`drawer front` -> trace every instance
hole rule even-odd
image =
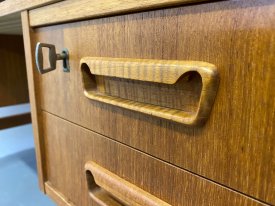
[[[270,1],[225,1],[125,15],[38,28],[33,29],[32,40],[33,50],[37,41],[54,44],[59,52],[64,46],[69,50],[71,71],[67,73],[62,72],[61,62],[57,64],[57,70],[43,75],[35,74],[42,109],[82,126],[114,139],[156,157],[239,191],[269,203],[275,204],[274,120],[275,98],[274,82],[275,74],[272,64],[274,65],[274,4]],[[186,127],[185,125],[88,99],[83,92],[83,83],[80,66],[80,60],[84,57],[93,57],[182,60],[192,60],[208,62],[216,66],[220,77],[220,82],[217,95],[210,116],[204,126]],[[135,82],[120,80],[115,81],[111,79],[106,83],[109,89],[108,93],[131,99],[149,101],[153,104],[183,108],[191,112],[197,107],[198,95],[201,88],[199,76],[194,75],[190,82],[184,86],[185,90],[178,91],[177,88],[166,88],[141,82]],[[143,96],[139,96],[138,91],[142,91]]]
[[[52,188],[70,204],[83,206],[90,205],[97,205],[95,201],[89,196],[85,168],[92,173],[96,181],[100,182],[100,177],[105,180],[105,188],[112,188],[112,193],[116,189],[120,192],[122,187],[127,188],[130,184],[133,191],[137,188],[144,191],[135,194],[138,202],[141,199],[145,200],[149,198],[153,204],[146,203],[141,205],[172,205],[176,206],[187,205],[243,205],[264,205],[252,199],[205,179],[178,168],[117,142],[88,130],[75,125],[59,118],[46,112],[42,112],[43,123],[44,130],[43,135],[45,143],[45,160],[47,176],[47,187]],[[117,205],[114,203],[109,203],[106,205]],[[113,179],[119,179],[116,184]],[[148,196],[143,196],[145,192]],[[121,186],[116,188],[117,184]],[[117,194],[113,195],[118,198]],[[105,174],[106,178],[102,178]],[[127,192],[121,193],[125,195]],[[54,200],[57,197],[53,196]],[[93,164],[97,165],[96,168]]]

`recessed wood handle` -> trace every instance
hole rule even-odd
[[[84,87],[84,93],[87,98],[139,112],[151,115],[173,121],[187,125],[200,125],[204,123],[209,116],[216,94],[219,82],[218,73],[215,66],[206,62],[192,61],[157,60],[137,59],[109,58],[101,57],[86,57],[81,59],[81,65]],[[182,110],[144,103],[107,95],[103,93],[98,92],[97,87],[91,80],[90,75],[95,75],[113,77],[134,80],[167,84],[175,84],[179,79],[183,75],[188,72],[196,72],[201,76],[202,84],[202,90],[197,110],[193,113],[187,112]],[[87,74],[87,67],[90,73],[91,74]]]
[[[89,191],[90,197],[101,206],[118,206],[116,205],[125,206],[127,205],[132,206],[167,206],[171,205],[167,203],[152,195],[138,187],[125,180],[114,174],[102,167],[93,162],[88,162],[85,166],[86,173]]]

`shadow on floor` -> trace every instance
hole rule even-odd
[[[36,172],[36,161],[34,157],[35,157],[35,149],[33,148],[31,148],[26,150],[7,156],[3,158],[0,158],[0,166],[3,167],[11,163],[11,162],[21,160],[23,164],[24,162],[35,174]]]
[[[35,156],[35,151],[33,141],[32,128],[30,124],[22,126],[4,130],[0,130],[0,206],[55,206],[55,204],[45,195],[39,190]]]

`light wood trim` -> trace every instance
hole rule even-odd
[[[111,58],[97,57],[85,57],[81,59],[81,65],[84,89],[84,94],[87,98],[98,101],[117,106],[139,112],[170,120],[188,125],[200,125],[204,123],[209,116],[216,94],[219,82],[218,73],[215,66],[206,62],[190,61],[162,60],[134,59]],[[191,113],[181,110],[163,107],[134,101],[112,96],[106,95],[97,91],[97,86],[92,82],[89,74],[87,74],[87,69],[89,69],[92,75],[96,75],[129,79],[143,81],[154,82],[168,84],[175,84],[179,78],[188,72],[198,72],[202,79],[202,88],[201,95],[197,111],[195,113]]]
[[[42,130],[41,126],[42,126],[39,122],[40,114],[41,110],[36,96],[37,92],[37,88],[35,87],[34,76],[34,71],[32,61],[31,43],[30,36],[30,32],[28,13],[29,12],[25,11],[21,13],[22,23],[24,41],[25,55],[27,71],[27,75],[29,92],[29,96],[31,108],[32,125],[33,127],[36,156],[38,174],[40,190],[41,189],[44,193],[45,191],[44,185],[45,179],[43,164],[44,160],[43,155],[43,150],[44,144],[41,137],[41,130]]]
[[[28,9],[34,8],[48,4],[60,1],[61,0],[6,0],[0,3],[0,17],[3,16],[10,14],[11,14],[22,11]]]
[[[160,83],[167,84],[175,84],[180,77],[186,72],[195,71],[199,73],[202,77],[202,80],[211,80],[217,76],[217,71],[216,67],[212,64],[204,62],[198,61],[189,61],[167,60],[140,59],[115,58],[97,57],[83,57],[80,62],[81,65],[85,64],[89,67],[91,74],[97,75],[120,78],[143,81]]]
[[[4,129],[17,126],[30,123],[31,121],[31,117],[30,113],[23,113],[25,114],[20,114],[6,117],[0,118],[0,129]]]
[[[72,0],[68,1],[61,2],[41,8],[38,8],[30,11],[30,26],[38,26],[69,21],[83,19],[99,17],[111,15],[120,14],[139,11],[158,8],[170,6],[174,6],[183,4],[199,2],[206,1],[210,0],[137,0],[106,0],[102,1],[94,0]]]
[[[56,202],[58,206],[75,206],[74,204],[66,200],[66,198],[58,191],[52,186],[50,182],[46,182],[45,185],[45,190],[47,195],[53,200],[54,200],[55,204]]]
[[[90,197],[96,201],[100,206],[109,205],[109,206],[124,205],[147,206],[167,206],[171,205],[167,203],[152,195],[136,186],[114,174],[102,167],[91,161],[85,164],[85,168],[88,182],[89,190]],[[123,202],[123,203],[115,201],[111,203],[109,198],[110,194],[116,198]],[[109,204],[107,204],[105,200],[108,200]],[[90,172],[90,177],[87,173]],[[122,204],[125,202],[127,204]]]

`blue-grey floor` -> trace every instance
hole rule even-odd
[[[54,206],[55,204],[39,190],[36,166],[34,144],[33,140],[32,125],[28,124],[8,129],[0,130],[0,206]],[[12,107],[0,108],[0,117],[12,114],[22,113],[29,110],[29,104]]]

